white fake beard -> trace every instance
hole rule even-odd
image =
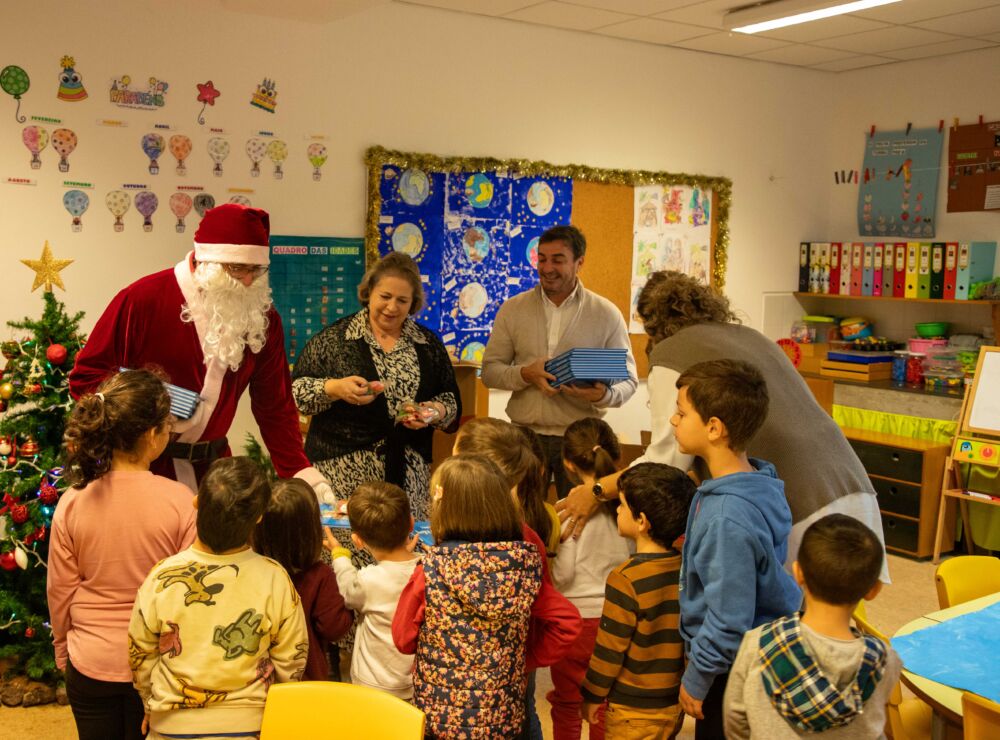
[[[271,290],[265,273],[247,287],[226,273],[221,263],[197,263],[192,276],[198,291],[198,301],[182,306],[181,321],[194,323],[198,331],[205,360],[216,359],[233,371],[238,370],[247,346],[256,355],[266,343],[268,324],[268,312],[272,305]]]

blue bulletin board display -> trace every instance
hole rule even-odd
[[[537,283],[537,241],[542,232],[550,226],[569,223],[572,206],[572,179],[558,176],[522,176],[502,169],[464,170],[436,172],[390,164],[379,167],[378,198],[378,253],[381,257],[395,250],[412,256],[420,269],[425,295],[425,305],[413,318],[437,333],[454,360],[479,362],[497,311],[508,297],[533,288]]]
[[[289,362],[294,363],[298,354],[312,336],[336,320],[361,309],[356,290],[365,272],[364,239],[357,238],[316,237],[271,235],[270,240],[270,264],[269,277],[275,306],[282,319],[285,336],[285,350]]]
[[[880,132],[865,135],[865,153],[859,187],[858,214],[858,230],[863,236],[914,238],[934,238],[936,223],[936,202],[944,132],[933,128],[906,131]]]

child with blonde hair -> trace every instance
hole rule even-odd
[[[582,728],[581,707],[583,700],[580,690],[597,638],[604,602],[606,581],[610,572],[631,556],[630,540],[619,535],[616,518],[618,502],[609,502],[596,511],[578,538],[572,538],[563,543],[553,563],[552,576],[554,584],[580,612],[583,625],[580,635],[561,660],[551,666],[553,689],[547,696],[551,706],[553,737],[557,740],[579,740]],[[577,485],[581,483],[591,486],[601,477],[614,473],[621,451],[617,436],[603,419],[588,417],[574,422],[566,429],[563,440],[563,463],[569,478]],[[603,711],[589,727],[590,740],[601,740],[604,736]]]
[[[347,633],[353,622],[353,614],[345,605],[334,571],[321,557],[324,548],[336,547],[336,541],[322,526],[317,498],[311,486],[302,479],[281,479],[272,484],[270,501],[253,534],[253,546],[255,551],[280,563],[288,573],[302,602],[309,641],[309,652],[303,680],[329,680],[330,669],[327,653],[329,645]]]
[[[149,569],[157,562],[187,547],[195,537],[195,514],[190,490],[182,484],[150,473],[150,463],[162,454],[171,433],[170,400],[161,378],[143,369],[115,374],[101,384],[96,393],[82,396],[74,407],[64,432],[66,478],[74,487],[63,495],[53,517],[48,564],[47,593],[57,666],[65,671],[67,693],[81,739],[100,740],[111,737],[137,740],[142,737],[143,705],[133,686],[127,656],[127,630],[133,600]],[[109,522],[128,522],[128,526],[109,527]]]
[[[402,594],[392,626],[394,642],[401,652],[414,655],[414,704],[427,714],[427,738],[485,738],[514,736],[523,723],[532,606],[542,586],[542,559],[545,555],[523,540],[521,518],[510,496],[506,476],[490,459],[477,455],[456,455],[440,464],[431,481],[432,501],[431,528],[436,544],[428,549]]]

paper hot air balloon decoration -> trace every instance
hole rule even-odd
[[[252,203],[248,197],[242,194],[236,194],[230,197],[229,202],[247,207],[251,207]]]
[[[144,135],[141,141],[141,145],[144,152],[150,160],[149,171],[153,175],[158,174],[159,170],[158,158],[163,152],[165,145],[163,137],[156,133],[149,133]]]
[[[197,83],[198,92],[197,101],[204,103],[197,119],[199,124],[205,124],[204,112],[206,107],[210,105],[214,107],[215,99],[221,95],[221,92],[214,88],[213,82],[210,80],[205,83]]]
[[[153,228],[151,217],[158,207],[158,198],[153,192],[144,190],[136,194],[135,199],[135,208],[143,217],[143,231],[150,232]]]
[[[78,102],[87,98],[88,94],[82,83],[82,80],[79,74],[75,69],[75,59],[71,56],[63,56],[60,63],[63,69],[59,76],[59,88],[57,94],[57,99],[69,102]]]
[[[177,134],[170,136],[169,143],[169,147],[171,154],[177,159],[177,166],[176,171],[177,175],[184,176],[187,172],[185,161],[191,152],[192,148],[192,143],[190,138],[184,135]]]
[[[282,167],[283,163],[287,157],[288,151],[287,145],[284,141],[278,140],[271,140],[267,146],[267,155],[275,165],[274,174],[275,179],[282,179],[283,175],[283,171]]]
[[[63,197],[63,203],[64,207],[73,218],[71,227],[73,232],[80,232],[82,229],[82,223],[81,218],[83,214],[89,206],[89,196],[83,191],[77,189],[73,189],[66,192]]]
[[[317,143],[311,143],[307,149],[307,156],[310,163],[313,167],[313,180],[320,181],[322,174],[320,169],[327,160],[327,149],[323,144]]]
[[[209,210],[215,206],[215,200],[212,195],[205,193],[198,193],[193,200],[193,206],[200,217],[204,217],[206,211]]]
[[[222,163],[229,156],[230,150],[230,146],[228,141],[219,137],[212,137],[207,144],[208,150],[210,157],[215,163],[213,170],[214,176],[222,176],[223,172]]]
[[[68,156],[74,151],[78,144],[77,135],[72,130],[64,128],[59,128],[54,131],[52,135],[52,144],[53,148],[60,156],[58,167],[61,172],[69,172],[69,167]]]
[[[120,190],[109,191],[106,197],[106,205],[108,209],[115,217],[113,228],[115,232],[122,232],[124,228],[124,223],[122,218],[129,209],[131,204],[131,198],[127,192]]]
[[[15,113],[15,118],[17,122],[22,123],[26,122],[26,117],[20,115],[20,100],[22,95],[27,92],[30,86],[30,81],[26,71],[15,65],[9,65],[0,71],[0,89],[12,96],[17,102],[17,107]]]
[[[177,223],[175,227],[177,233],[183,233],[185,230],[185,218],[190,212],[193,206],[192,198],[188,194],[181,192],[177,192],[170,197],[169,204],[170,209],[177,218]]]
[[[42,163],[39,154],[49,144],[49,135],[47,130],[39,126],[31,125],[25,127],[22,132],[22,141],[32,155],[30,165],[32,169],[39,169]]]
[[[265,154],[267,149],[266,145],[261,139],[255,138],[250,138],[246,144],[246,152],[252,163],[252,167],[250,173],[252,177],[257,177],[261,174],[259,164]]]

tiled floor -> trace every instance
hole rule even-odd
[[[890,571],[893,583],[883,589],[878,599],[868,605],[869,618],[891,636],[901,625],[938,608],[933,576],[934,566],[928,562],[918,562],[890,556]],[[69,707],[46,706],[27,709],[0,707],[0,740],[71,740],[77,737]],[[551,725],[545,693],[551,689],[548,671],[543,669],[538,673],[537,690],[538,709],[546,738],[551,738]],[[693,738],[693,725],[689,720],[679,738]]]

